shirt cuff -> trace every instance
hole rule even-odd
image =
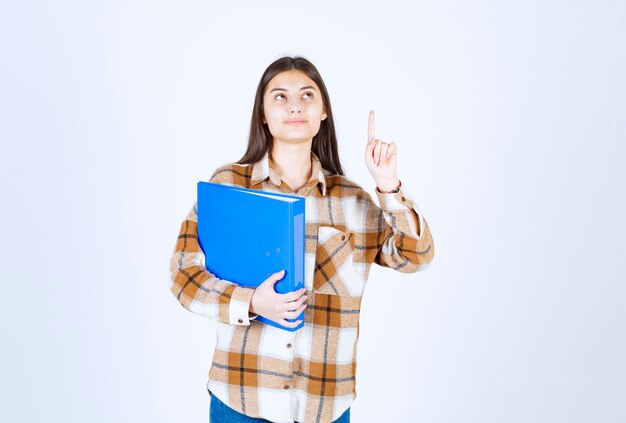
[[[416,233],[418,238],[420,237],[424,227],[425,222],[418,207],[408,194],[405,193],[402,188],[396,193],[382,193],[377,186],[375,191],[379,200],[380,206],[383,211],[389,213],[406,212],[412,210],[417,216],[419,227],[419,233],[417,232],[417,228],[413,228],[414,224],[410,222],[411,229]]]
[[[250,320],[253,320],[257,316],[249,312],[252,295],[254,294],[254,289],[245,287],[237,286],[233,291],[229,306],[229,319],[231,325],[241,325],[246,326],[250,325]]]
[[[376,193],[378,197],[380,204],[382,210],[390,212],[397,211],[403,211],[409,208],[417,208],[413,202],[408,195],[404,193],[402,188],[396,193],[383,193],[376,186]]]

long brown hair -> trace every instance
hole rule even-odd
[[[242,164],[248,164],[255,163],[262,159],[266,153],[271,153],[273,147],[272,136],[267,125],[261,122],[264,115],[263,98],[266,89],[271,79],[279,73],[295,69],[301,71],[317,84],[321,92],[322,100],[326,110],[327,118],[321,121],[320,128],[317,134],[313,137],[312,150],[320,160],[322,167],[338,175],[344,175],[339,158],[335,128],[329,96],[321,75],[314,65],[305,58],[297,56],[293,57],[285,56],[275,61],[269,65],[263,74],[257,88],[252,114],[248,145],[245,154],[237,163]]]

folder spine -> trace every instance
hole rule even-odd
[[[290,243],[288,262],[291,268],[286,270],[285,275],[282,280],[275,285],[276,291],[282,293],[297,291],[305,286],[304,261],[296,259],[299,257],[304,257],[305,247],[305,200],[291,204],[290,211],[293,221],[293,225],[290,229],[289,239]],[[304,327],[304,311],[299,316],[294,319],[287,319],[291,322],[302,320],[300,324],[294,328],[287,328],[261,316],[258,317],[257,320],[281,329],[292,332]]]

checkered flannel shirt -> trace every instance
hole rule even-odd
[[[172,284],[171,291],[185,309],[217,321],[217,341],[206,389],[234,410],[251,417],[262,418],[274,422],[332,422],[344,413],[356,397],[355,382],[356,358],[361,300],[372,262],[407,274],[426,268],[433,259],[434,245],[427,223],[415,204],[403,190],[393,194],[385,194],[376,189],[381,208],[372,201],[372,197],[353,181],[323,169],[318,158],[312,153],[312,177],[296,194],[305,198],[305,284],[308,305],[304,313],[304,326],[294,333],[255,321],[249,310],[253,289],[239,286],[232,281],[218,279],[205,265],[205,257],[197,238],[197,206],[195,202],[182,224],[170,264]],[[283,183],[271,167],[267,155],[260,162],[248,165],[228,164],[217,169],[211,178],[211,182],[282,193],[294,194],[288,185]]]

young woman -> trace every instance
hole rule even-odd
[[[349,408],[356,396],[355,381],[360,305],[370,267],[374,263],[408,273],[424,269],[433,260],[434,244],[427,223],[415,204],[404,191],[396,171],[398,147],[375,138],[374,112],[369,113],[368,139],[364,147],[365,164],[373,177],[380,206],[357,184],[344,176],[339,157],[329,96],[319,71],[303,57],[283,57],[270,65],[263,74],[256,93],[247,150],[240,161],[220,167],[214,173],[211,182],[298,195],[306,198],[305,288],[288,294],[277,294],[273,285],[283,277],[283,271],[273,274],[255,289],[239,286],[231,281],[218,279],[204,264],[204,254],[197,241],[197,211],[195,203],[183,222],[171,261],[172,292],[186,309],[217,321],[217,343],[207,385],[211,397],[210,422],[349,422]],[[293,333],[254,321],[260,315],[289,327],[296,327],[301,321],[292,322],[304,309],[304,326]]]

